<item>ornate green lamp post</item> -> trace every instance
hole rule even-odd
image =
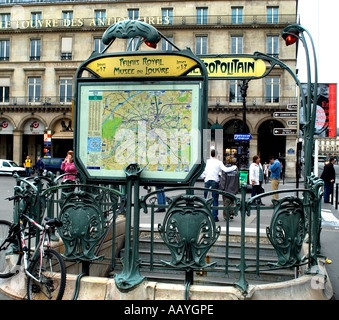
[[[318,76],[317,67],[316,55],[313,40],[309,32],[305,28],[298,24],[294,24],[288,26],[284,28],[282,32],[282,36],[285,41],[287,46],[295,43],[299,40],[301,40],[305,50],[306,55],[307,69],[307,96],[309,98],[305,102],[305,97],[302,93],[302,98],[305,110],[304,113],[305,131],[304,135],[305,139],[304,151],[305,155],[305,163],[304,176],[308,178],[311,174],[311,163],[313,147],[313,141],[315,122],[316,118],[317,92],[317,81]],[[305,36],[304,35],[304,31],[308,36],[310,40],[313,52],[314,60],[314,85],[313,90],[314,94],[313,101],[313,107],[312,109],[311,98],[312,82],[310,57],[308,47]]]

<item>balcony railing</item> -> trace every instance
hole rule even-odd
[[[271,108],[280,107],[288,107],[286,105],[297,104],[298,97],[278,97],[278,101],[273,102],[267,97],[261,97],[263,96],[258,97],[248,96],[246,99],[246,106],[250,108],[253,107],[273,107]],[[209,108],[220,108],[222,109],[226,107],[233,107],[238,108],[236,107],[242,108],[243,101],[241,96],[233,99],[227,96],[209,96],[208,100],[208,104]]]
[[[297,15],[293,14],[281,14],[275,23],[270,22],[267,15],[243,15],[240,23],[235,21],[233,15],[209,15],[204,19],[195,15],[187,16],[161,17],[161,15],[157,16],[140,16],[138,20],[158,27],[165,26],[193,26],[198,27],[219,26],[224,26],[241,28],[242,26],[263,25],[268,25],[271,27],[279,27],[290,24],[295,23],[297,19]],[[43,30],[59,28],[71,29],[92,28],[96,27],[101,28],[105,28],[120,21],[130,19],[126,16],[113,16],[115,17],[97,18],[85,18],[61,19],[57,19],[25,20],[15,20],[9,21],[0,24],[0,30],[29,30],[36,29]]]
[[[22,97],[11,97],[5,102],[0,101],[0,112],[15,112],[19,111],[38,112],[55,111],[70,112],[72,107],[72,99],[70,98],[57,96],[53,97],[44,97],[36,98],[38,97],[33,98],[26,96]]]
[[[0,101],[0,107],[9,106],[28,106],[35,105],[40,106],[67,105],[71,105],[72,101],[72,98],[68,97],[53,96],[34,98],[26,96],[21,97],[10,97],[5,99],[5,101]],[[267,98],[261,96],[257,97],[250,96],[246,98],[246,104],[248,108],[255,107],[280,107],[288,107],[286,105],[297,104],[297,97],[279,97],[278,102],[269,102]],[[229,96],[209,96],[208,101],[208,105],[211,109],[215,108],[236,107],[242,108],[242,98],[238,97],[230,100]]]

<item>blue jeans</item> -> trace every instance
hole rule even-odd
[[[29,177],[31,174],[31,168],[30,167],[26,167],[25,169],[26,173],[26,177]]]
[[[330,196],[333,192],[333,183],[328,183],[324,182],[324,202],[327,203],[329,202],[329,198]]]
[[[219,183],[215,181],[211,180],[209,180],[205,183],[204,187],[209,189],[210,188],[214,189],[218,189],[219,185]],[[218,202],[219,194],[216,192],[212,192],[213,202],[213,206],[218,206]],[[212,211],[214,219],[217,219],[218,217],[218,210],[214,209]],[[208,193],[208,191],[204,191],[204,197],[206,200]]]

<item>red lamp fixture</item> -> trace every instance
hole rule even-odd
[[[297,32],[290,32],[288,33],[284,33],[282,36],[285,41],[286,45],[287,46],[291,45],[298,41],[299,37],[299,33]]]
[[[148,46],[152,48],[156,49],[157,45],[157,43],[153,43],[146,40],[146,38],[144,38],[144,43]]]

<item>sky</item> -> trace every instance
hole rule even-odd
[[[300,23],[311,35],[313,40],[316,53],[318,69],[318,83],[337,83],[337,136],[339,136],[339,118],[338,95],[339,73],[338,63],[336,63],[339,52],[339,45],[338,41],[339,37],[339,19],[338,15],[339,11],[339,0],[298,0],[298,12],[300,19]],[[301,82],[307,82],[307,77],[305,51],[299,40],[299,47],[297,61],[298,77]],[[314,80],[313,56],[310,42],[307,43],[310,53],[312,72],[312,83]]]
[[[339,36],[339,19],[338,15],[339,11],[339,0],[299,0],[298,11],[300,18],[300,24],[309,31],[313,39],[315,47],[318,64],[318,83],[339,83],[339,69],[336,63],[337,57],[339,53],[339,46],[338,42]],[[305,52],[300,42],[297,66],[299,70],[299,79],[303,82],[307,81],[305,62]],[[312,48],[308,45],[310,50]]]

